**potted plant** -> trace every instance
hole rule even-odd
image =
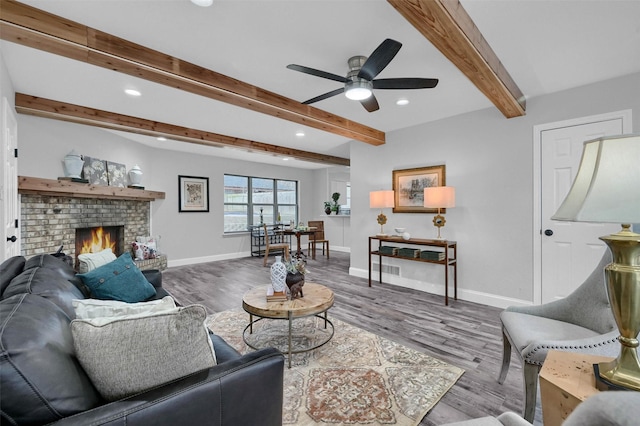
[[[332,195],[332,198],[333,202],[331,205],[331,210],[337,213],[336,214],[336,216],[339,212],[339,208],[340,206],[338,202],[340,195],[340,193],[336,192],[335,191]]]
[[[324,204],[324,210],[327,215],[330,215],[332,210],[332,206],[330,201],[325,201]]]

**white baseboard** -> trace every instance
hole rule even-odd
[[[458,299],[486,305],[504,309],[508,306],[512,306],[516,305],[521,306],[532,305],[532,302],[523,300],[510,298],[502,296],[470,290],[458,287]],[[444,287],[443,283],[430,283],[404,278],[397,276],[383,273],[383,281],[384,283],[426,292],[432,294],[443,296],[445,295]],[[368,270],[350,267],[349,274],[358,277],[368,279]],[[372,286],[375,286],[378,281],[378,273],[376,272],[372,277]],[[449,296],[450,300],[453,299],[453,288],[450,281]]]
[[[243,252],[241,253],[229,253],[218,255],[205,256],[201,257],[172,260],[168,260],[168,267],[172,267],[190,265],[209,262],[216,261],[234,259],[251,256],[250,252]]]

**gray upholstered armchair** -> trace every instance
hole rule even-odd
[[[562,426],[637,426],[640,415],[640,392],[630,391],[608,391],[593,395],[579,405],[562,424]],[[531,424],[513,413],[506,412],[497,417],[486,417],[448,424],[445,426],[531,426]]]
[[[549,349],[609,356],[617,356],[620,348],[617,338],[619,334],[609,304],[604,281],[604,268],[612,259],[608,249],[601,261],[584,283],[566,298],[542,305],[521,307],[509,307],[500,314],[503,333],[503,360],[498,382],[503,383],[508,372],[511,356],[511,346],[515,347],[523,365],[525,399],[524,418],[532,423],[535,411],[538,379],[538,374]]]

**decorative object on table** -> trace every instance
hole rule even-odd
[[[334,192],[332,195],[332,199],[333,201],[331,205],[331,210],[335,212],[336,215],[340,214],[339,213],[340,205],[338,202],[339,198],[341,194],[337,192]]]
[[[402,235],[406,230],[406,228],[402,227],[398,227],[394,228],[394,230],[396,232],[396,236],[402,236]]]
[[[285,264],[287,273],[285,281],[291,293],[292,300],[298,297],[303,297],[302,289],[307,271],[306,266],[306,261],[300,258],[293,257]]]
[[[424,188],[431,187],[442,186],[446,186],[445,171],[445,165],[434,166],[400,170],[395,170],[392,172],[393,180],[393,188],[395,196],[395,201],[393,211],[395,213],[435,213],[437,209],[425,207],[423,202]]]
[[[126,166],[123,164],[107,161],[107,174],[108,178],[109,186],[120,187],[126,187],[126,181],[127,177]]]
[[[84,165],[84,160],[81,155],[74,150],[73,149],[70,153],[65,156],[63,161],[65,177],[73,181],[79,182],[83,181],[87,181],[81,177]]]
[[[331,202],[329,201],[325,201],[324,204],[324,210],[327,215],[330,215],[332,210],[331,207]]]
[[[406,232],[405,231],[402,235],[403,240],[410,240],[411,236],[410,233]]]
[[[209,177],[200,177],[179,175],[179,212],[209,212],[209,191],[208,189]]]
[[[311,352],[293,353],[292,358],[292,368],[284,368],[284,378],[283,425],[329,426],[339,424],[379,425],[383,424],[406,425],[417,425],[464,373],[463,369],[334,318],[335,333],[329,342]],[[244,354],[252,351],[237,334],[247,325],[247,313],[241,310],[229,310],[208,317],[205,324],[215,333],[230,343],[235,349]],[[251,336],[251,342],[260,347],[275,347],[286,353],[288,329],[288,321],[258,321]],[[295,350],[308,347],[310,343],[323,342],[332,331],[330,326],[324,330],[323,320],[315,317],[296,319],[293,328],[292,345]],[[372,401],[372,404],[361,404],[362,400]]]
[[[431,208],[437,208],[438,213],[433,219],[433,223],[438,229],[438,234],[436,238],[439,240],[442,239],[440,232],[440,228],[444,226],[446,222],[445,218],[441,213],[441,209],[455,207],[455,187],[439,186],[436,187],[428,187],[423,190],[424,207]]]
[[[394,191],[390,190],[382,190],[378,191],[374,191],[370,192],[370,208],[380,208],[380,213],[377,217],[377,222],[380,226],[380,233],[376,234],[379,236],[386,236],[383,229],[383,225],[387,223],[387,217],[383,213],[383,208],[394,207]]]
[[[89,184],[96,185],[100,185],[107,186],[108,184],[107,168],[106,161],[84,155],[83,157],[84,161],[83,171],[85,180],[86,178]]]
[[[281,256],[276,256],[276,260],[270,269],[271,283],[272,292],[267,292],[267,300],[270,301],[287,300],[286,292],[287,286],[285,281],[287,276],[287,268],[281,260]]]
[[[640,391],[640,363],[637,351],[639,344],[637,337],[640,330],[640,234],[632,232],[630,224],[640,223],[640,139],[640,135],[603,137],[585,142],[581,162],[575,179],[569,192],[552,219],[568,221],[606,223],[622,223],[621,232],[599,238],[608,245],[614,260],[604,268],[610,305],[620,333],[621,352],[614,361],[594,365],[597,384],[607,388],[619,388]]]
[[[138,164],[136,164],[129,170],[128,174],[130,183],[129,187],[138,188],[144,189],[144,188],[141,184],[143,172],[142,171]]]

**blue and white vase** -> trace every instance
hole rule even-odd
[[[287,288],[286,280],[287,274],[287,268],[281,260],[281,256],[276,256],[276,260],[271,267],[271,284],[274,292],[284,292]]]

